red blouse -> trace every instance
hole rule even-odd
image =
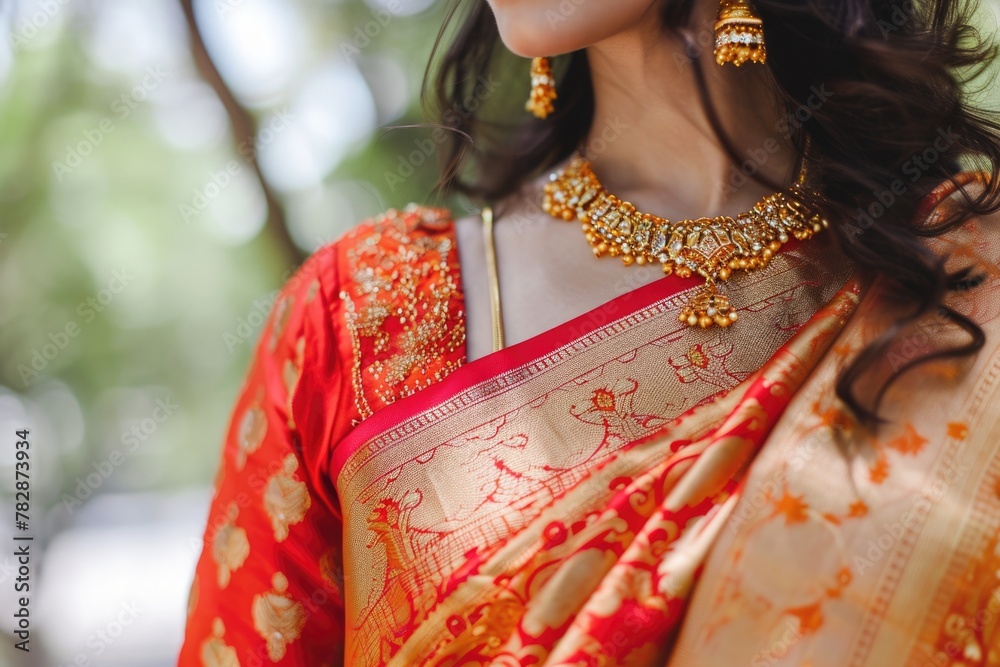
[[[341,556],[342,520],[328,467],[331,451],[357,423],[387,404],[442,379],[465,362],[465,336],[463,302],[453,221],[446,211],[412,207],[403,212],[392,211],[349,232],[343,239],[314,253],[284,287],[262,335],[229,427],[201,555],[190,594],[186,634],[179,666],[250,667],[269,665],[343,665],[344,640],[343,570]]]

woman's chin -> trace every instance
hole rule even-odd
[[[534,0],[490,0],[503,44],[514,54],[525,57],[552,56],[584,49],[625,30],[640,21],[650,5],[650,0],[626,0],[611,7],[598,3],[575,4],[571,2],[548,0],[541,2]]]

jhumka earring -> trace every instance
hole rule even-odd
[[[747,0],[721,0],[717,22],[715,26],[716,39],[715,52],[716,61],[720,66],[730,62],[738,67],[748,61],[762,64],[766,62],[766,52],[763,29],[763,21],[754,12]]]
[[[534,57],[531,64],[531,90],[530,97],[525,108],[538,118],[545,119],[554,111],[554,102],[557,97],[554,78],[552,73],[551,64],[547,57]]]

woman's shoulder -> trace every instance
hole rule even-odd
[[[455,222],[451,212],[446,209],[411,204],[403,209],[389,209],[383,213],[363,221],[352,228],[330,245],[336,247],[341,255],[360,255],[377,256],[382,259],[391,254],[405,253],[408,249],[421,248],[433,243],[453,246]]]
[[[390,288],[399,284],[403,275],[424,272],[438,265],[457,272],[456,225],[452,214],[446,209],[411,204],[403,209],[390,209],[359,222],[336,239],[317,248],[295,269],[287,274],[274,305],[280,309],[285,302],[300,298],[312,304],[318,294],[323,297],[320,301],[331,303],[342,299],[344,294],[372,294],[386,290],[386,294],[403,294]]]
[[[293,292],[304,292],[305,303],[313,303],[311,319],[331,337],[349,344],[317,345],[339,355],[352,380],[355,402],[362,419],[381,407],[445,377],[463,363],[465,350],[464,301],[459,273],[454,217],[445,209],[411,205],[402,210],[391,209],[352,228],[335,241],[317,250],[299,270]],[[311,298],[318,292],[323,298]]]
[[[412,262],[433,251],[445,256],[455,248],[455,221],[450,211],[440,208],[411,204],[403,209],[391,208],[380,214],[363,220],[334,240],[316,249],[303,263],[297,273],[319,278],[322,284],[339,287],[353,278],[352,269],[366,265],[389,265]]]

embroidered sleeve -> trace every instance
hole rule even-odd
[[[282,290],[262,334],[249,374],[235,407],[224,448],[201,555],[191,591],[185,640],[179,659],[180,667],[261,667],[269,665],[342,665],[344,643],[341,546],[342,530],[341,516],[316,464],[318,446],[330,416],[316,406],[315,394],[339,400],[335,367],[329,377],[317,378],[318,364],[337,364],[336,341],[330,341],[330,316],[321,279],[333,265],[333,246],[311,258]]]
[[[391,210],[374,220],[351,231],[339,245],[339,264],[343,280],[339,296],[343,323],[352,348],[348,357],[352,359],[351,368],[344,371],[350,377],[357,410],[363,419],[381,408],[442,380],[464,363],[466,333],[464,317],[464,307],[453,221],[445,210],[411,206],[404,211]]]
[[[453,223],[445,211],[415,207],[391,212],[361,225],[314,255],[284,287],[266,324],[248,376],[232,416],[189,603],[187,628],[179,662],[180,667],[265,667],[269,665],[342,666],[344,653],[342,521],[329,466],[331,450],[362,418],[447,376],[464,362],[464,315]]]

